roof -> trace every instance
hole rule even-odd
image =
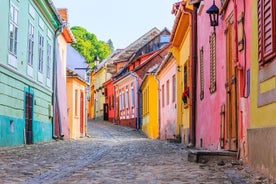
[[[143,46],[147,43],[153,38],[160,33],[160,30],[155,27],[148,32],[139,38],[127,47],[126,48],[122,50],[123,51],[111,60],[116,63],[116,62],[125,61],[129,60],[135,52],[136,52]]]
[[[68,43],[72,43],[76,42],[75,38],[69,27],[68,20],[68,12],[66,8],[61,8],[63,9],[58,9],[58,12],[62,19],[62,20],[66,22],[66,25],[64,29],[63,30],[62,34],[67,42]]]
[[[101,68],[105,66],[105,64],[106,64],[110,61],[111,62],[113,57],[114,57],[122,51],[122,49],[117,49],[112,53],[105,59],[97,65],[96,66],[95,72],[99,71]]]
[[[66,65],[67,69],[71,70],[84,80],[86,79],[86,75],[87,71],[89,68],[89,66],[84,57],[70,45],[68,45],[67,48],[67,61]]]

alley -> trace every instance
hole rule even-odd
[[[221,183],[225,184],[238,183],[272,183],[268,179],[259,174],[253,172],[244,166],[227,163],[220,167],[215,160],[204,164],[192,163],[187,161],[187,150],[183,145],[170,143],[163,141],[147,139],[144,135],[134,129],[123,127],[100,121],[90,121],[88,124],[88,130],[90,137],[82,138],[77,140],[55,141],[24,146],[0,148],[0,183],[101,183],[136,183],[140,184],[149,183]]]

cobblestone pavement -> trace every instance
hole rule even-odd
[[[259,173],[254,172],[245,166],[240,165],[236,165],[226,162],[223,166],[219,166],[217,161],[212,161],[202,164],[187,162],[187,150],[183,145],[170,143],[163,141],[147,139],[144,135],[133,129],[127,128],[101,121],[90,121],[88,124],[88,130],[90,137],[82,138],[76,140],[54,141],[25,146],[0,148],[0,183],[24,183],[28,184],[47,183],[58,183],[62,184],[73,183],[84,184],[88,183],[111,184],[135,183],[138,184],[164,184],[169,183],[180,184],[184,183],[191,184],[216,184],[247,184],[276,183],[269,179]]]

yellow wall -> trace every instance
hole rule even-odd
[[[96,103],[94,104],[95,112],[95,118],[98,119],[103,119],[103,105],[105,102],[105,96],[103,94],[104,90],[103,85],[105,81],[106,83],[106,70],[103,66],[101,69],[96,72],[95,73],[94,78],[95,78],[94,82],[95,80],[94,86],[94,90],[96,90],[95,97]],[[101,86],[101,90],[96,91],[100,88]]]
[[[258,107],[258,91],[261,86],[261,90],[265,92],[266,91],[270,90],[271,86],[272,85],[267,85],[264,83],[260,86],[259,86],[258,81],[258,73],[259,69],[258,62],[258,39],[257,14],[255,13],[253,14],[252,15],[252,37],[251,42],[252,40],[251,49],[251,77],[250,94],[251,92],[250,99],[250,128],[258,128],[262,127],[275,126],[276,124],[276,116],[275,111],[276,107],[276,103],[269,104],[261,107]],[[257,8],[257,4],[255,0],[252,3],[252,12],[256,12]]]
[[[155,80],[153,75],[148,75],[143,83],[141,87],[142,99],[143,99],[142,106],[142,122],[143,122],[142,126],[142,130],[149,138],[154,139],[158,138],[159,134],[158,117],[158,86],[156,80]]]
[[[84,96],[84,100],[86,99],[85,88],[85,83],[76,78],[67,78],[67,84],[66,88],[67,98],[68,118],[68,122],[70,131],[70,138],[78,138],[83,135],[80,134],[80,95],[82,91]],[[78,92],[78,99],[79,100],[75,101],[75,90],[79,91]],[[83,120],[85,121],[85,102],[84,101],[84,105],[83,109],[84,115]],[[75,114],[75,106],[76,108],[75,102],[79,103],[77,105],[78,109],[77,110],[77,114]],[[85,134],[85,122],[83,128]]]
[[[190,51],[190,46],[191,28],[186,24],[189,24],[189,17],[185,16],[180,17],[184,20],[179,21],[178,27],[183,27],[182,24],[187,28],[184,32],[180,32],[177,34],[178,32],[176,32],[174,40],[176,40],[176,42],[180,42],[178,40],[182,39],[181,43],[180,45],[172,43],[174,44],[173,45],[172,50],[171,48],[172,53],[176,59],[176,63],[177,67],[180,66],[180,70],[176,72],[177,90],[177,121],[176,134],[178,134],[179,136],[180,131],[179,127],[183,127],[185,129],[189,128],[190,116],[190,99],[188,99],[188,105],[183,106],[185,105],[184,104],[182,100],[182,95],[184,88],[184,66],[187,62],[187,79],[188,85],[187,85],[190,89],[191,90],[190,67],[189,63]]]

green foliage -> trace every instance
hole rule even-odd
[[[114,46],[113,43],[111,39],[110,38],[107,42],[107,43],[109,46],[111,54],[114,50]]]
[[[86,29],[79,26],[75,26],[71,28],[71,30],[76,40],[76,43],[73,43],[72,46],[74,48],[83,56],[89,64],[93,65],[95,55],[99,57],[101,61],[107,57],[111,53],[111,49],[107,43],[98,40],[95,34],[88,32]],[[110,39],[111,43],[113,42]]]

